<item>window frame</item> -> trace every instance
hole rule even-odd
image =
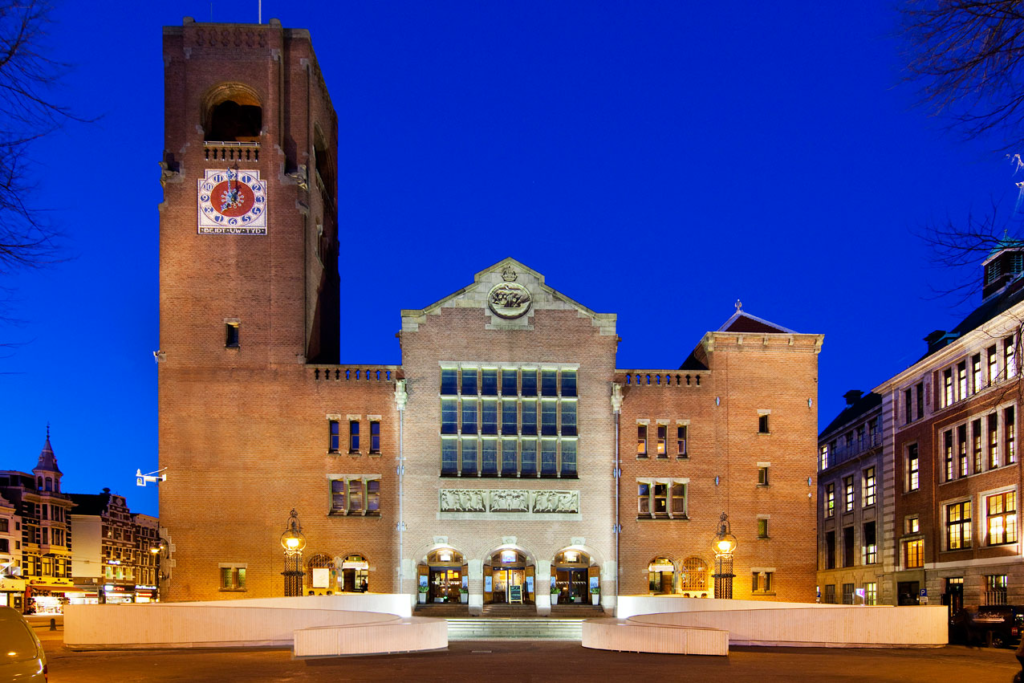
[[[382,474],[331,474],[327,476],[328,482],[328,517],[371,517],[376,518],[382,516],[381,504],[382,500]],[[359,509],[353,509],[353,486],[354,482],[359,482]],[[336,504],[339,494],[344,502],[342,508]],[[341,483],[341,493],[337,492],[334,486]],[[371,499],[376,503],[376,510],[371,510]],[[376,483],[376,491],[371,490],[371,483]]]

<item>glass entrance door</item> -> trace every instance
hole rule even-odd
[[[583,568],[558,568],[556,572],[556,586],[559,590],[558,604],[584,604],[589,603],[588,571]]]
[[[527,600],[525,581],[526,568],[503,568],[493,569],[492,578],[492,589],[491,602],[497,604],[525,604]]]
[[[429,575],[429,603],[460,603],[459,589],[461,588],[461,571],[456,569],[430,567]]]

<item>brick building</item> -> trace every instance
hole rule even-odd
[[[881,548],[883,538],[891,538],[890,530],[883,517],[883,509],[891,517],[892,504],[886,505],[882,495],[883,460],[882,455],[882,397],[874,392],[863,395],[862,391],[854,390],[846,393],[847,406],[819,435],[818,514],[818,582],[822,602],[829,604],[879,604],[879,586],[884,583]]]
[[[1016,441],[1021,387],[1021,327],[1024,320],[1024,244],[1005,241],[984,262],[982,303],[951,331],[936,331],[926,337],[927,351],[919,361],[874,389],[881,397],[885,433],[883,495],[891,504],[892,542],[883,544],[885,602],[916,605],[925,593],[933,604],[939,600],[955,608],[993,604],[1020,604],[1024,599],[1024,565],[1019,534],[1021,467]]]
[[[9,606],[21,610],[24,590],[24,581],[21,576],[22,558],[22,547],[21,519],[17,512],[17,507],[0,494],[0,606]]]
[[[710,548],[722,513],[727,513],[739,544],[735,559],[736,597],[810,601],[814,596],[816,378],[821,336],[795,333],[739,310],[715,332],[708,332],[676,370],[616,369],[616,315],[595,312],[547,285],[542,275],[510,258],[480,272],[467,287],[420,309],[401,311],[402,366],[338,364],[336,119],[306,31],[284,29],[275,21],[263,26],[199,24],[187,19],[182,27],[165,27],[166,127],[160,237],[161,323],[159,370],[161,498],[159,515],[169,543],[164,597],[173,600],[283,595],[284,555],[279,541],[291,509],[297,510],[305,538],[303,592],[361,591],[419,593],[423,602],[467,602],[471,608],[516,602],[545,611],[553,602],[612,606],[619,592],[708,595],[714,558]]]

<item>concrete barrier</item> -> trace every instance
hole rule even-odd
[[[635,620],[609,619],[594,619],[583,622],[582,643],[585,648],[646,653],[726,656],[729,651],[729,633],[725,630],[664,624],[647,624]]]
[[[321,628],[336,629],[337,654],[386,653],[438,648],[437,629],[425,626],[410,618],[411,604],[407,595],[372,595],[314,596],[290,598],[249,599],[226,601],[112,605],[68,605],[64,610],[64,643],[71,650],[174,648],[250,647],[259,646],[289,647],[294,645],[297,631]],[[447,647],[447,629],[440,647]]]
[[[335,626],[326,626],[295,630],[293,654],[298,657],[317,657],[366,654],[384,654],[445,649],[448,645],[448,623],[442,619],[412,617],[401,619],[397,618],[384,623],[376,623],[368,627],[358,624]]]

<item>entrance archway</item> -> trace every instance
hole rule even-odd
[[[344,592],[367,592],[369,587],[369,569],[368,562],[363,555],[353,554],[345,557],[341,565],[341,570],[338,576],[339,591]]]
[[[597,605],[600,601],[600,576],[599,567],[588,553],[574,548],[567,548],[557,553],[552,564],[554,583],[557,593],[552,593],[552,605],[593,604],[593,595],[597,595]]]
[[[431,603],[457,603],[467,601],[461,596],[468,595],[468,569],[462,554],[450,547],[440,547],[429,552],[425,562],[421,562],[418,569],[418,590],[420,595],[426,595],[422,602]]]
[[[649,590],[651,594],[669,594],[673,593],[673,583],[675,571],[675,567],[673,562],[669,557],[660,556],[653,559],[649,564],[648,568]]]
[[[307,594],[320,594],[331,589],[335,576],[335,561],[328,555],[321,552],[312,556],[307,563],[305,575]]]
[[[520,549],[507,547],[498,549],[487,556],[484,565],[484,604],[534,605],[536,597],[535,574],[535,567],[527,554]]]

